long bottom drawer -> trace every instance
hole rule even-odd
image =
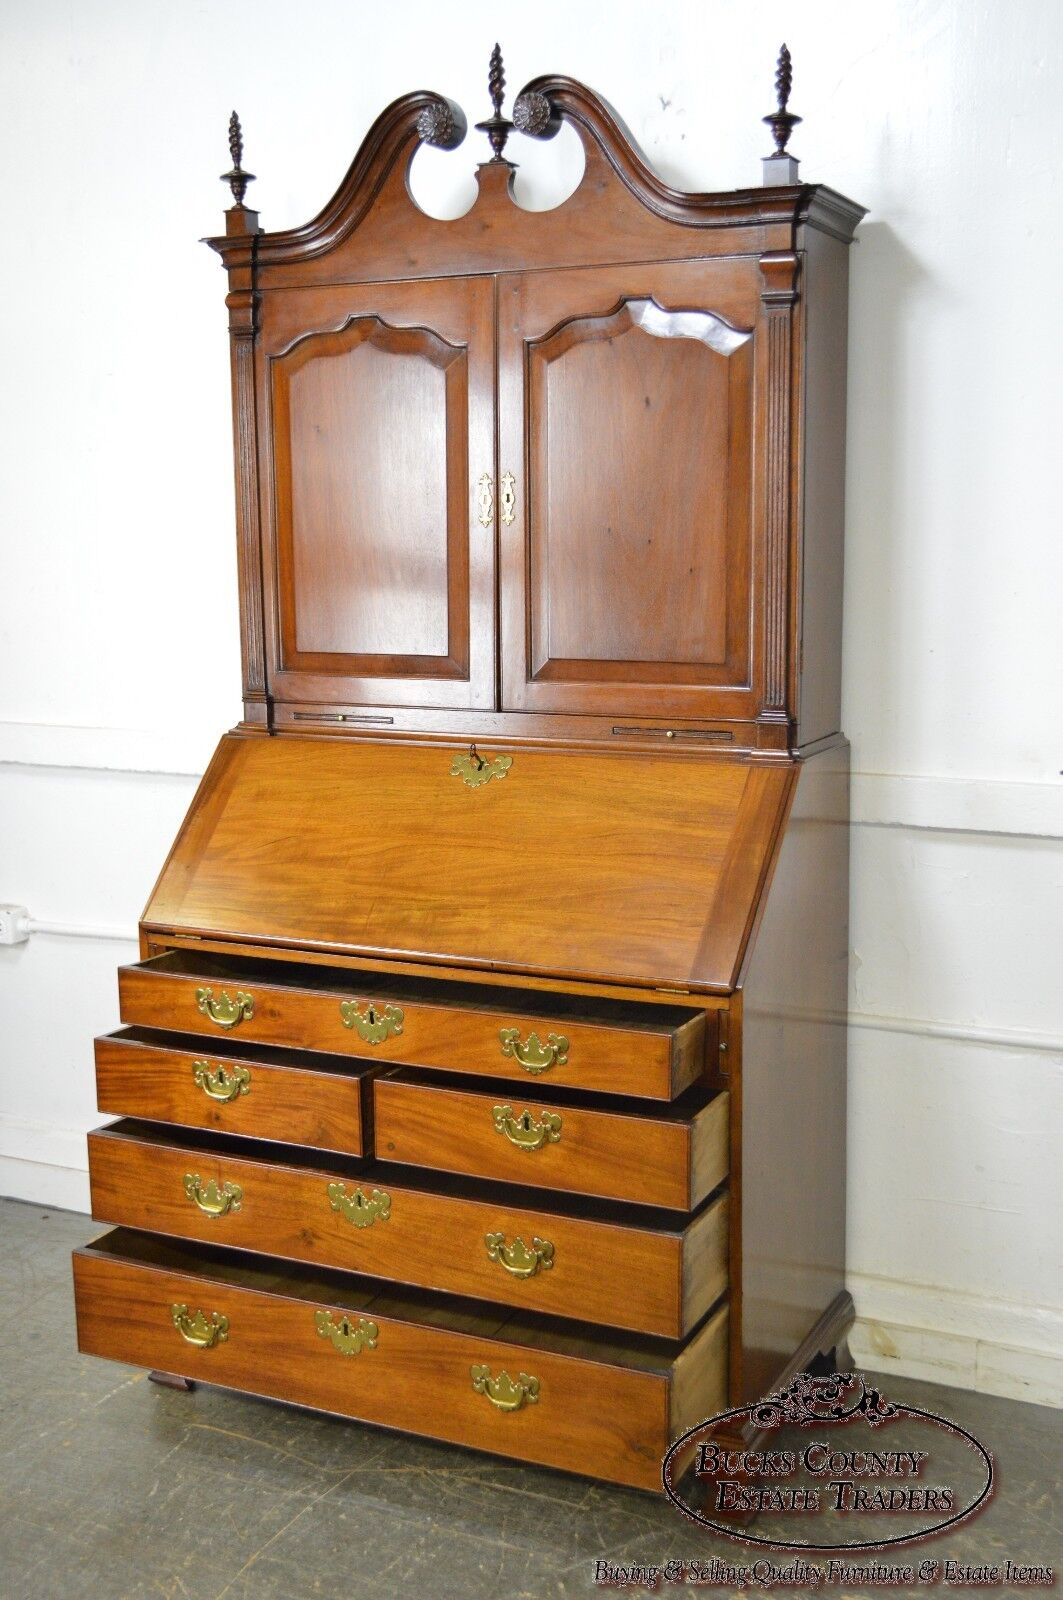
[[[440,1302],[429,1294],[384,1292],[371,1280],[254,1265],[248,1258],[202,1246],[186,1251],[149,1236],[116,1230],[74,1256],[79,1349],[121,1361],[639,1488],[661,1490],[661,1460],[673,1437],[725,1405],[726,1310],[720,1310],[682,1346],[665,1340],[576,1337],[552,1319],[494,1314],[468,1301]]]

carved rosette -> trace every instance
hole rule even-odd
[[[513,124],[516,129],[527,136],[540,139],[550,137],[560,127],[560,118],[556,116],[548,98],[540,92],[525,90],[516,99],[513,109]]]
[[[422,143],[445,150],[455,149],[463,141],[467,128],[465,116],[457,105],[441,95],[430,100],[419,113],[416,124],[418,136]]]

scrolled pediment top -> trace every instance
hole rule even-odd
[[[328,251],[353,231],[371,206],[398,160],[412,157],[414,146],[422,141],[444,149],[455,149],[465,137],[467,119],[458,105],[434,91],[415,91],[392,102],[373,123],[333,197],[311,221],[294,229],[261,235],[258,258],[264,264],[274,265],[309,258]]]

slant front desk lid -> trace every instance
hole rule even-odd
[[[228,734],[216,752],[145,912],[147,928],[327,952],[610,983],[726,991],[733,987],[790,798],[795,768],[695,755],[486,748],[472,760],[452,747]]]

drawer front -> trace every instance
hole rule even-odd
[[[260,1062],[250,1050],[241,1055],[211,1053],[209,1042],[194,1051],[172,1048],[113,1034],[95,1041],[98,1108],[103,1112],[360,1155],[364,1152],[363,1079],[353,1064],[349,1074]]]
[[[702,1074],[707,1023],[703,1014],[678,1013],[686,1020],[626,1026],[549,1015],[464,1005],[456,994],[453,1003],[381,996],[351,987],[321,988],[274,982],[260,972],[245,977],[213,976],[207,963],[200,972],[172,969],[173,957],[163,957],[119,971],[121,1017],[126,1024],[305,1049],[529,1082],[541,1079],[558,1084],[657,1099],[673,1099]],[[652,1017],[653,1007],[640,1007],[640,1015]]]
[[[727,1096],[721,1093],[688,1118],[616,1113],[519,1096],[503,1099],[498,1093],[438,1087],[398,1072],[374,1079],[375,1150],[379,1158],[487,1178],[680,1210],[691,1211],[727,1174]]]
[[[681,1232],[624,1225],[452,1195],[439,1195],[368,1176],[360,1181],[332,1172],[237,1158],[105,1130],[88,1137],[93,1216],[98,1221],[361,1273],[402,1283],[671,1338],[681,1337],[726,1290],[727,1202],[720,1198]]]
[[[269,1292],[99,1254],[90,1249],[75,1255],[75,1290],[80,1351],[549,1466],[581,1472],[636,1487],[660,1489],[662,1457],[670,1440],[669,1373],[638,1371],[601,1360],[583,1359],[482,1334],[417,1323],[386,1315],[372,1301],[357,1309],[322,1298],[289,1298],[281,1286]]]

